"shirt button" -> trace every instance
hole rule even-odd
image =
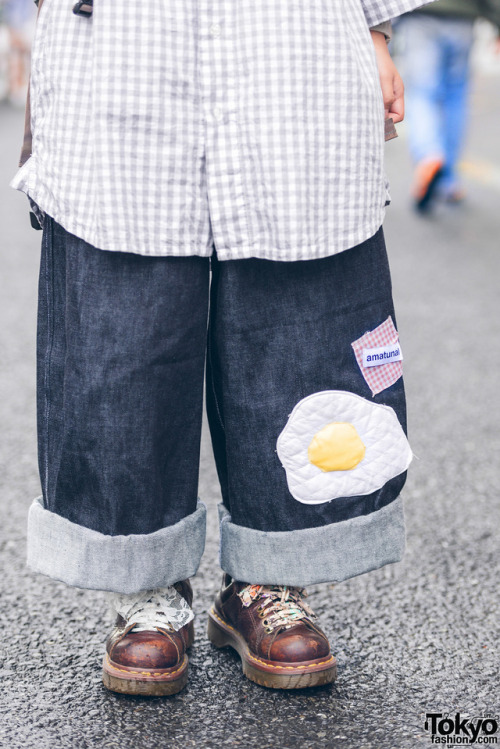
[[[221,28],[219,24],[213,23],[210,27],[210,34],[214,37],[216,37],[220,36],[221,32]]]
[[[213,116],[216,121],[219,122],[223,119],[223,115],[222,111],[220,107],[215,107],[213,110]]]

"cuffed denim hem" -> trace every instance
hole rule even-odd
[[[175,524],[150,534],[142,534],[109,536],[76,524],[44,508],[40,496],[31,504],[28,520],[28,549],[27,564],[33,570],[75,587],[103,590],[126,594],[159,587],[166,587],[196,574],[204,550],[206,530],[206,506],[200,501],[195,512]]]
[[[286,532],[264,532],[232,524],[230,514],[223,504],[219,504],[220,536],[220,565],[223,570],[237,580],[259,584],[277,584],[303,587],[308,585],[325,582],[338,582],[401,560],[403,556],[406,543],[403,504],[399,497],[390,504],[375,512],[324,526]]]

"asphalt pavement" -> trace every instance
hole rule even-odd
[[[500,268],[500,76],[484,74],[476,81],[469,138],[463,168],[469,198],[462,208],[441,207],[428,219],[414,215],[407,201],[411,170],[403,125],[398,139],[386,145],[393,202],[385,223],[407,387],[410,443],[416,456],[404,492],[408,548],[402,562],[339,584],[310,587],[310,601],[331,641],[339,663],[338,682],[328,687],[292,692],[268,690],[245,680],[233,651],[216,651],[205,637],[206,612],[220,581],[216,513],[219,491],[206,428],[203,436],[200,495],[210,508],[207,547],[198,576],[194,580],[197,639],[191,653],[189,685],[174,698],[136,698],[111,694],[101,685],[101,658],[111,621],[104,594],[70,588],[30,572],[25,565],[26,512],[33,498],[39,494],[36,453],[34,376],[36,297],[40,236],[29,227],[27,199],[7,186],[15,170],[22,132],[22,113],[0,104],[0,415],[1,419],[0,644],[0,746],[9,748],[64,749],[183,747],[303,748],[342,747],[349,749],[418,749],[434,745],[424,723],[428,713],[473,719],[499,716],[500,450],[498,381],[500,369],[498,276]]]

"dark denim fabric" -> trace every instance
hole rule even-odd
[[[304,505],[295,500],[288,491],[285,472],[276,453],[276,441],[295,405],[304,397],[323,390],[345,390],[393,408],[406,432],[406,410],[403,378],[373,398],[356,362],[351,343],[391,315],[395,324],[390,274],[383,233],[381,228],[375,236],[355,248],[327,258],[296,262],[277,262],[258,259],[218,262],[213,260],[213,271],[207,373],[207,406],[223,499],[234,524],[262,531],[289,531],[322,526],[370,513],[387,505],[398,496],[406,480],[406,472],[389,481],[383,488],[369,495],[341,499],[317,505]]]
[[[147,534],[173,524],[196,511],[209,283],[209,259],[197,257],[150,257],[98,250],[70,234],[48,216],[44,226],[39,292],[38,339],[38,420],[39,464],[45,508],[83,526],[107,534]]]
[[[202,257],[150,257],[98,250],[71,235],[47,216],[44,229],[40,282],[38,334],[38,415],[40,471],[45,508],[77,524],[108,535],[147,534],[176,523],[196,511],[210,276],[210,260]],[[354,249],[323,259],[292,263],[253,259],[219,262],[213,255],[207,375],[207,409],[223,498],[234,524],[265,532],[313,528],[368,514],[395,500],[407,476],[402,474],[371,495],[310,506],[298,502],[289,494],[284,470],[276,453],[276,441],[297,401],[317,391],[335,389],[351,391],[373,400],[354,357],[350,343],[394,314],[390,277],[383,235],[380,229],[374,237]],[[373,399],[393,407],[406,430],[403,379]]]

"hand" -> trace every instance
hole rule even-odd
[[[385,36],[381,32],[375,31],[371,31],[372,40],[374,44],[385,110],[385,118],[391,117],[395,123],[401,122],[404,117],[404,85],[401,77],[389,53]]]

